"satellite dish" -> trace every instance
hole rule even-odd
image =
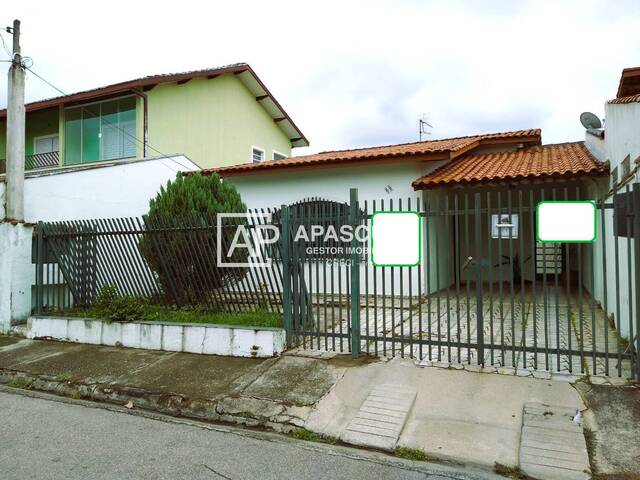
[[[599,118],[594,114],[590,112],[583,112],[580,116],[580,121],[584,128],[589,130],[590,129],[598,129],[602,128],[602,124]]]

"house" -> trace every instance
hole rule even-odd
[[[33,102],[26,105],[26,168],[31,169],[72,166],[124,159],[137,159],[155,156],[184,155],[203,168],[290,157],[292,147],[308,146],[308,141],[250,66],[242,63],[218,68],[145,77],[60,97]],[[0,110],[0,173],[4,168],[6,137],[6,110]]]
[[[309,145],[307,140],[248,64],[237,64],[220,68],[146,77],[60,97],[34,102],[26,105],[26,144],[25,219],[31,222],[94,218],[139,216],[147,212],[149,201],[167,181],[174,178],[177,172],[290,157],[292,147]],[[0,218],[4,218],[4,161],[6,141],[6,109],[0,112]]]

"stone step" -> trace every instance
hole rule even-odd
[[[416,397],[417,390],[404,386],[389,384],[384,384],[376,387],[372,390],[358,411],[341,434],[340,438],[343,442],[355,445],[381,449],[388,451],[394,451],[400,435]]]
[[[575,412],[566,407],[549,405],[538,403],[526,403],[523,409],[523,425],[521,433],[520,460],[520,467],[525,474],[535,478],[542,478],[550,480],[586,480],[591,478],[589,460],[582,426],[573,422],[572,418]]]

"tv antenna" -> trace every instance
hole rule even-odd
[[[434,128],[433,127],[427,120],[428,117],[424,114],[418,119],[419,127],[419,140],[420,142],[424,141],[422,139],[423,135],[431,135],[430,129]]]

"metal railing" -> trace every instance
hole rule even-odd
[[[60,165],[59,155],[59,151],[49,152],[25,156],[25,170],[36,170],[56,167]],[[6,173],[6,159],[0,159],[0,174]]]
[[[223,226],[221,235],[217,236],[216,217],[174,219],[129,218],[71,221],[37,224],[34,246],[34,262],[36,266],[36,313],[55,312],[62,313],[70,309],[91,306],[102,289],[107,286],[115,289],[119,295],[143,298],[153,303],[182,307],[186,306],[214,312],[235,312],[258,309],[281,311],[281,272],[275,264],[272,268],[259,265],[250,257],[229,259],[245,262],[246,266],[217,267],[218,245],[227,252],[235,233],[234,225]],[[258,226],[250,221],[245,226],[250,232]]]

